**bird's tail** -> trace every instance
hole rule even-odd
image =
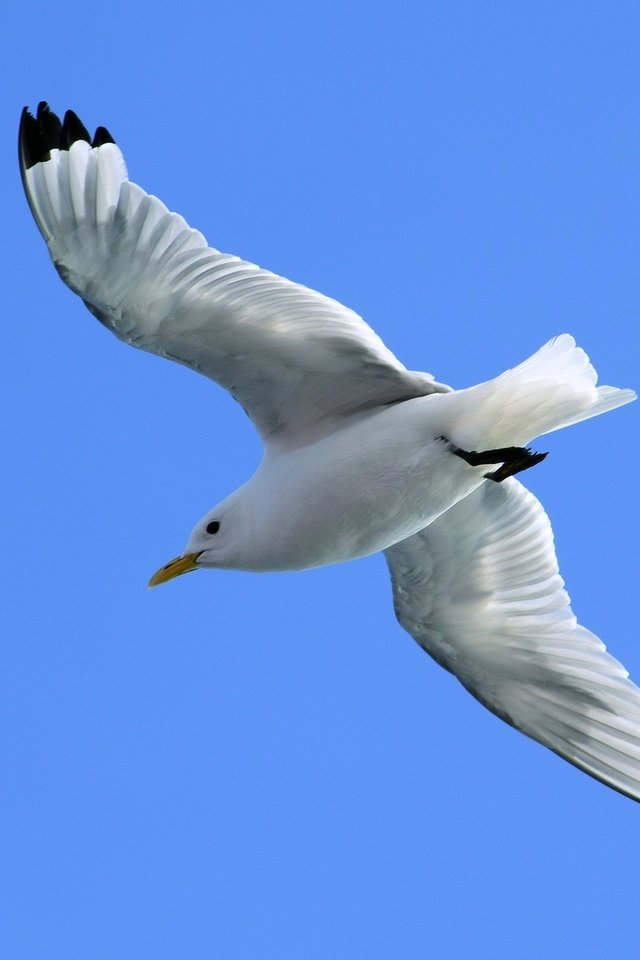
[[[636,399],[635,391],[607,386],[596,387],[597,375],[585,352],[577,346],[572,336],[564,334],[551,340],[525,361],[494,379],[464,390],[442,395],[443,431],[449,439],[461,448],[479,450],[507,446],[523,446],[539,436],[603,413]]]

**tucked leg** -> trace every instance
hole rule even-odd
[[[545,452],[539,453],[533,452],[528,448],[511,448],[512,450],[521,452],[521,456],[516,457],[512,460],[503,462],[501,466],[496,470],[489,473],[485,474],[486,478],[499,482],[507,478],[532,467],[544,460],[548,454]]]
[[[486,465],[498,463],[502,465],[496,470],[485,474],[485,478],[498,482],[534,466],[546,458],[547,453],[534,453],[529,448],[521,447],[513,447],[499,448],[483,451],[466,451],[455,446],[445,436],[440,438],[449,443],[451,452],[472,466]]]

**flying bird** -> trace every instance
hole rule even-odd
[[[358,315],[331,298],[207,246],[204,236],[129,179],[121,151],[104,126],[91,137],[77,116],[68,110],[62,123],[43,101],[35,113],[23,110],[19,140],[20,167],[28,202],[59,275],[100,321],[124,342],[190,366],[225,387],[245,409],[264,441],[264,456],[254,476],[205,515],[194,527],[183,554],[154,573],[150,586],[203,567],[264,571],[295,570],[341,562],[383,551],[390,569],[397,618],[418,643],[492,712],[600,781],[640,801],[640,691],[595,635],[577,623],[558,570],[550,524],[541,504],[515,477],[545,458],[527,446],[534,438],[633,401],[634,392],[600,385],[587,356],[566,333],[550,341],[526,360],[492,380],[457,391],[426,374],[407,370]]]

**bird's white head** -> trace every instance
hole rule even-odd
[[[166,564],[153,574],[149,582],[150,588],[181,575],[203,567],[224,568],[242,567],[243,545],[242,541],[247,531],[246,517],[240,516],[244,511],[238,507],[237,498],[232,495],[205,515],[194,527],[183,554]]]

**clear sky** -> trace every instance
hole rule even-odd
[[[106,123],[125,151],[131,177],[183,215],[215,245],[339,298],[362,314],[406,364],[461,387],[495,375],[562,331],[574,333],[607,383],[639,388],[639,15],[637,3],[573,2],[243,2],[21,3],[5,5],[0,54],[2,201],[2,405],[3,603],[0,828],[0,955],[7,960],[439,960],[636,959],[638,951],[640,807],[585,776],[491,716],[426,656],[394,620],[386,565],[381,557],[297,575],[202,572],[149,592],[148,575],[182,549],[194,521],[251,473],[260,455],[259,441],[241,409],[220,389],[192,372],[125,347],[103,329],[57,278],[23,199],[14,153],[21,106],[46,98],[56,111],[73,107],[90,128]],[[638,615],[638,405],[544,439],[551,456],[525,478],[552,516],[561,566],[578,615],[640,679]]]

